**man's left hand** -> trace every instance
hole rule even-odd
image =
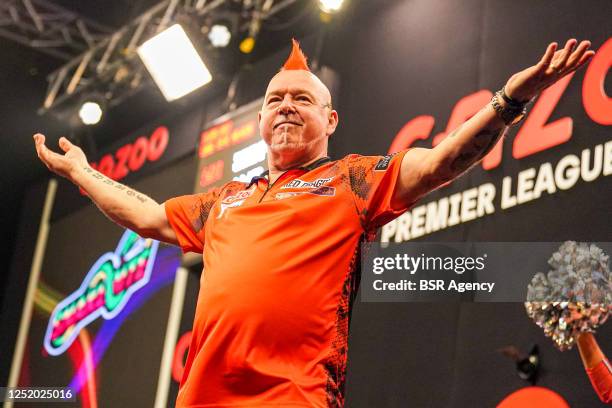
[[[509,79],[505,86],[505,94],[511,98],[522,102],[531,100],[543,90],[556,82],[564,76],[578,69],[592,58],[595,52],[591,50],[588,50],[591,44],[589,41],[583,41],[576,47],[577,39],[569,39],[562,50],[557,51],[557,43],[553,42],[548,45],[547,49],[542,58],[537,64],[515,74]]]

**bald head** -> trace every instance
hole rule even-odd
[[[330,91],[327,87],[316,75],[309,71],[303,70],[281,70],[269,82],[266,92],[266,99],[270,93],[277,92],[291,88],[297,88],[308,91],[313,94],[319,104],[323,105],[327,105],[331,108],[331,104],[332,100]]]

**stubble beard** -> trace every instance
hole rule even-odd
[[[286,127],[280,131],[280,136],[275,136],[270,146],[270,149],[275,152],[284,153],[293,153],[298,154],[302,151],[305,151],[315,140],[308,142],[304,142],[299,139],[293,139],[291,132],[290,133]]]
[[[276,135],[269,147],[270,151],[274,157],[273,160],[278,168],[290,168],[296,165],[301,165],[305,160],[309,160],[309,153],[319,141],[319,138],[306,142],[300,139],[292,141],[291,134],[287,129],[283,129],[280,135]]]

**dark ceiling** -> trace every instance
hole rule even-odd
[[[35,112],[41,107],[47,87],[46,76],[63,65],[65,61],[4,38],[0,38],[0,55],[3,62],[0,68],[0,82],[2,90],[0,139],[4,141],[1,155],[0,186],[5,193],[0,209],[2,216],[0,223],[3,233],[3,244],[0,248],[0,257],[10,262],[14,243],[13,238],[19,218],[20,206],[27,184],[49,177],[49,171],[37,160],[31,136],[38,131],[46,134],[48,146],[57,146],[57,140],[63,135],[79,140],[79,135],[86,130],[70,128],[66,120],[59,120],[49,113],[41,116]],[[316,0],[296,0],[292,5],[263,23],[254,52],[246,56],[237,51],[239,41],[233,39],[228,51],[223,56],[227,73],[217,87],[227,87],[233,71],[247,63],[252,63],[287,45],[291,37],[298,38],[321,28]],[[149,86],[108,112],[100,124],[86,131],[97,147],[102,148],[148,122],[176,108],[181,103],[167,104],[155,86]],[[133,1],[115,0],[93,1],[71,0],[50,0],[51,2],[116,30],[159,2],[158,0],[137,0]],[[228,4],[233,3],[239,7],[243,0],[227,0]],[[6,274],[0,274],[0,289]],[[242,19],[246,22],[249,17],[243,14]]]

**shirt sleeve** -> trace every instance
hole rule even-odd
[[[165,212],[170,225],[176,234],[178,241],[183,253],[190,252],[203,253],[205,238],[205,225],[210,212],[219,196],[221,189],[215,189],[209,192],[197,194],[181,196],[170,199],[165,202]]]
[[[401,151],[392,155],[382,156],[372,156],[350,155],[343,159],[347,166],[348,180],[361,222],[366,231],[374,230],[396,218],[410,208],[413,203],[406,203],[398,208],[393,208],[391,204],[397,181],[400,174],[402,161],[406,151]]]
[[[602,402],[607,403],[612,403],[612,368],[608,360],[604,358],[599,364],[592,368],[587,368],[586,371],[590,381],[594,389]]]

